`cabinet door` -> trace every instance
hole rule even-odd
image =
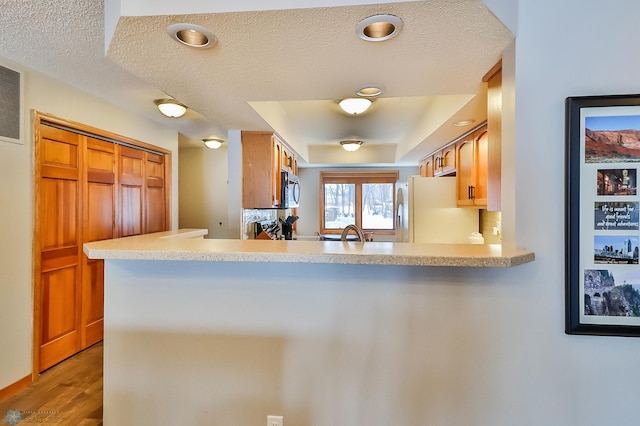
[[[455,145],[451,145],[443,148],[441,155],[441,160],[442,164],[441,169],[441,174],[446,175],[451,174],[456,172],[456,164],[455,157],[456,159]]]
[[[474,205],[473,195],[474,179],[474,141],[471,136],[467,139],[456,144],[457,170],[456,178],[457,180],[457,206],[470,206]]]
[[[82,302],[80,257],[81,249],[81,175],[80,171],[81,153],[81,137],[71,132],[41,125],[39,129],[40,136],[36,150],[37,196],[38,203],[36,213],[36,255],[40,265],[38,277],[39,300],[37,305],[40,318],[39,353],[38,370],[42,371],[79,351],[81,340],[81,317],[80,306]]]
[[[487,206],[488,182],[488,131],[483,131],[480,135],[475,138],[474,160],[475,170],[475,192],[474,205],[479,206]]]
[[[442,175],[443,171],[443,160],[442,156],[443,152],[439,151],[433,155],[433,176],[438,176]]]

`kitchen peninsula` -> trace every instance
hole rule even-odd
[[[402,366],[407,343],[397,341],[406,330],[424,326],[425,316],[436,315],[441,292],[460,292],[459,286],[446,286],[451,276],[474,275],[481,285],[488,278],[483,272],[493,267],[508,268],[534,261],[533,252],[487,245],[436,245],[378,242],[205,240],[206,230],[183,230],[88,243],[83,248],[89,258],[105,259],[104,425],[153,424],[224,424],[262,424],[267,414],[283,414],[288,424],[307,424],[306,404],[310,392],[330,398],[343,398],[339,390],[362,385],[361,368],[372,381],[390,365]],[[428,348],[414,339],[410,356],[427,358]],[[396,349],[379,351],[373,349],[384,342],[395,342]],[[356,330],[370,336],[363,341],[348,336]],[[322,375],[335,373],[336,363],[344,374],[325,380]],[[425,337],[439,328],[435,322],[421,333]],[[399,314],[407,309],[414,313],[407,317]],[[407,381],[398,376],[400,388]]]

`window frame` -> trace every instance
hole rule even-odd
[[[374,229],[362,228],[362,184],[393,184],[393,215],[396,216],[396,184],[399,180],[399,170],[386,170],[382,171],[320,171],[319,210],[319,228],[321,234],[340,234],[343,229],[325,228],[325,211],[324,207],[325,199],[324,188],[325,184],[355,184],[355,224],[365,231],[371,231],[381,235],[395,235],[396,231],[396,221],[394,220],[392,229]]]

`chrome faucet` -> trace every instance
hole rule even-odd
[[[342,241],[346,241],[347,240],[347,236],[350,230],[354,230],[356,233],[358,237],[360,242],[365,242],[365,238],[364,233],[361,228],[354,224],[348,224],[343,230],[341,235],[341,239]]]

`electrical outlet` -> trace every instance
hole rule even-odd
[[[269,415],[267,417],[267,426],[283,426],[283,416],[279,416]]]

